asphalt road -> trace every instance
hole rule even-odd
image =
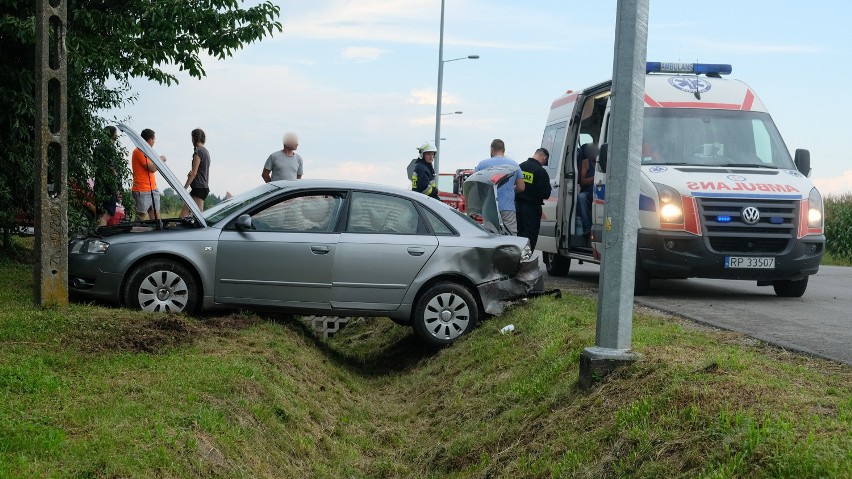
[[[755,282],[700,279],[653,281],[650,295],[634,298],[638,304],[719,328],[745,333],[752,337],[789,349],[799,351],[852,365],[852,268],[827,266],[821,266],[818,275],[811,276],[807,290],[802,298],[781,298],[776,296],[772,287],[757,287]],[[580,265],[573,259],[568,277],[556,278],[545,275],[549,287],[558,287],[576,291],[587,291],[597,294],[600,266],[588,263]]]

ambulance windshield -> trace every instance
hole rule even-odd
[[[795,169],[792,159],[768,113],[731,110],[660,108],[645,108],[642,159],[642,165],[680,165],[771,168],[776,169]]]

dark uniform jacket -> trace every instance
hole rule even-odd
[[[540,163],[533,158],[532,157],[520,164],[525,184],[524,192],[516,193],[516,201],[531,203],[537,205],[541,205],[544,201],[550,197],[551,189],[549,176],[547,172]]]
[[[412,190],[418,192],[422,193],[435,199],[439,199],[438,192],[436,174],[432,165],[422,159],[418,159],[415,165],[411,180]]]

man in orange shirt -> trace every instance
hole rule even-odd
[[[149,160],[141,150],[137,148],[132,152],[132,170],[133,176],[132,195],[136,205],[137,216],[141,220],[159,218],[160,204],[160,193],[157,187],[154,175],[158,170],[155,164]],[[141,133],[143,140],[153,147],[155,140],[155,132],[150,129],[144,129]],[[166,157],[161,155],[159,159],[165,163]]]

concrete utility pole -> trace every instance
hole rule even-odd
[[[65,37],[67,21],[67,5],[65,0],[37,0],[36,15],[36,91],[35,168],[36,172],[35,199],[35,301],[37,305],[66,307],[68,303],[68,285],[67,156],[68,152],[67,123],[67,65],[65,45]]]
[[[604,250],[600,273],[599,299],[595,347],[584,349],[580,359],[580,384],[586,388],[618,367],[636,359],[637,355],[631,352],[634,275],[637,245],[639,186],[647,42],[649,10],[649,0],[618,0],[615,46],[608,153],[606,200],[604,216],[603,246]]]

